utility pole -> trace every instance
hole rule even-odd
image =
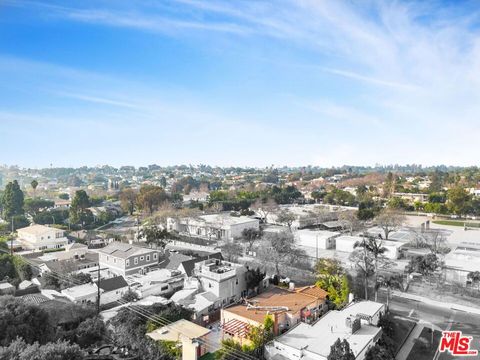
[[[318,233],[316,236],[316,260],[318,264]]]
[[[100,311],[100,295],[101,297],[100,288],[100,280],[101,282],[100,273],[100,263],[98,263],[97,274],[97,315],[99,315]]]
[[[12,214],[11,221],[11,236],[10,251],[10,255],[13,256],[13,243],[14,227],[14,218]]]

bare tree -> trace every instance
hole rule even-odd
[[[294,238],[291,232],[287,231],[276,233],[270,233],[265,236],[266,241],[262,245],[259,250],[260,257],[266,262],[270,262],[274,264],[277,276],[280,276],[280,265],[289,263],[295,260],[298,254],[295,250],[294,242]]]
[[[242,231],[241,241],[247,244],[246,254],[247,252],[247,254],[252,250],[254,243],[260,239],[262,237],[263,233],[261,229],[249,228],[247,228]]]
[[[278,205],[275,201],[275,200],[271,198],[266,198],[268,199],[257,199],[253,205],[252,203],[251,209],[257,213],[260,217],[263,223],[267,223],[268,219],[267,218],[269,214],[274,212],[278,210]]]
[[[357,211],[343,211],[339,213],[338,218],[339,220],[342,224],[342,228],[349,232],[350,235],[352,236],[354,232],[362,229],[364,225],[362,221],[358,219],[357,215]]]
[[[375,220],[378,226],[381,227],[384,233],[384,239],[387,240],[391,232],[395,231],[400,228],[405,221],[405,216],[398,212],[394,210],[386,208],[381,211],[377,216]]]
[[[283,209],[277,214],[277,218],[276,220],[277,222],[285,225],[288,227],[289,231],[292,231],[291,227],[292,227],[293,222],[297,219],[297,216],[289,210],[287,209]]]

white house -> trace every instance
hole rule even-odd
[[[84,284],[68,288],[61,291],[62,294],[72,302],[81,304],[88,303],[94,303],[97,301],[98,291],[97,285],[89,283]]]
[[[335,248],[335,238],[341,234],[337,232],[303,229],[295,232],[296,241],[296,245],[307,249],[305,250],[318,249],[330,249]]]
[[[363,360],[367,351],[379,340],[382,332],[381,328],[377,327],[380,314],[385,313],[385,305],[369,301],[355,303],[339,311],[330,311],[319,320],[311,325],[303,322],[266,345],[265,350],[267,359],[286,359],[296,360],[300,359],[327,360],[331,347],[337,339],[347,339],[356,360]]]
[[[178,270],[158,269],[157,270],[151,271],[145,274],[133,274],[126,277],[126,279],[132,291],[136,292],[141,299],[151,295],[158,296],[162,296],[174,293],[177,291],[182,289],[184,284],[185,275]]]
[[[460,244],[459,246],[445,256],[444,260],[445,276],[447,281],[464,285],[471,281],[468,277],[469,272],[473,272],[480,271],[480,246],[468,244]]]
[[[406,244],[399,241],[392,241],[388,240],[376,239],[376,242],[386,249],[385,253],[383,254],[387,259],[395,260],[399,258],[401,253],[400,250]],[[355,249],[355,243],[360,243],[363,241],[363,237],[359,236],[352,236],[344,235],[336,238],[336,247],[337,251],[352,253]]]
[[[243,265],[229,262],[217,259],[208,259],[197,263],[196,262],[193,272],[193,276],[198,278],[204,291],[213,294],[216,298],[215,305],[220,306],[232,303],[242,297],[246,296],[247,292],[245,274],[247,272],[247,268]]]
[[[99,286],[101,290],[100,302],[102,305],[111,303],[120,300],[123,296],[129,290],[129,286],[125,279],[121,276],[116,276],[118,277],[114,277],[106,279],[100,279],[100,283],[96,282],[97,286]]]
[[[178,233],[215,240],[232,240],[241,237],[243,230],[250,228],[259,229],[259,220],[245,216],[232,216],[228,213],[223,213],[219,214],[213,214],[203,215],[196,217],[184,218],[180,219],[172,218],[167,218],[167,227],[169,231],[177,231]]]
[[[363,237],[357,236],[350,236],[346,235],[344,236],[340,236],[336,238],[336,250],[338,251],[351,253],[355,250],[354,245],[363,241]],[[406,244],[402,242],[386,240],[376,239],[377,243],[386,249],[385,253],[383,255],[387,258],[394,260],[399,258],[401,253],[400,249]]]
[[[17,241],[21,243],[23,247],[29,250],[40,251],[50,249],[58,249],[64,247],[68,244],[68,239],[66,238],[63,230],[42,225],[31,225],[17,230]]]

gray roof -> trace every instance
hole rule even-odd
[[[196,258],[190,260],[184,261],[180,264],[182,265],[187,276],[191,276],[195,267],[195,264],[202,261],[209,259],[216,259],[223,260],[223,257],[220,251],[216,253],[213,253],[208,255]]]
[[[162,268],[172,270],[177,270],[180,264],[184,262],[193,259],[191,258],[193,257],[178,253],[167,252],[165,260],[159,264],[161,269]]]
[[[100,252],[114,257],[126,259],[134,255],[145,253],[149,253],[155,250],[137,246],[130,244],[118,242],[113,242],[105,247],[98,250]]]
[[[115,277],[106,279],[101,279],[99,287],[103,290],[106,291],[112,291],[128,287],[128,283],[126,281],[123,277],[124,276],[119,276]],[[98,282],[95,283],[98,285]]]

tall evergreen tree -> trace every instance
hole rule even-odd
[[[24,215],[24,195],[16,179],[14,181],[7,184],[3,193],[2,201],[3,209],[3,218],[6,220],[10,220],[13,216]]]

